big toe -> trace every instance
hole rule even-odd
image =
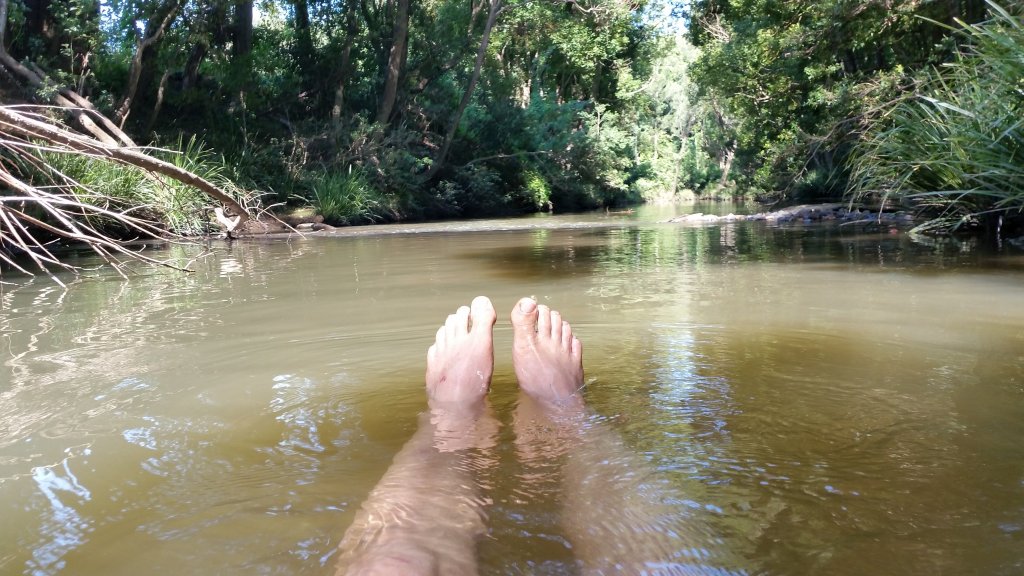
[[[511,313],[511,322],[516,332],[536,333],[537,325],[539,314],[537,302],[533,298],[525,297],[518,301]]]
[[[484,296],[478,296],[472,301],[470,315],[472,322],[472,332],[479,332],[490,331],[496,320],[496,313],[492,303],[488,297]]]

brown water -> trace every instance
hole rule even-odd
[[[491,468],[476,471],[488,504],[488,532],[477,547],[482,572],[489,574],[578,574],[574,534],[585,521],[602,525],[609,540],[648,532],[664,551],[704,567],[756,574],[1020,574],[1024,569],[1024,254],[1010,248],[998,255],[916,244],[903,235],[832,228],[774,228],[758,222],[696,228],[655,222],[667,214],[641,210],[637,215],[546,218],[354,230],[329,237],[214,245],[190,275],[144,269],[127,282],[100,271],[62,290],[48,279],[5,279],[0,298],[0,570],[4,574],[330,574],[337,558],[336,547],[366,496],[415,429],[423,408],[424,353],[443,317],[478,294],[488,294],[499,309],[496,370],[491,401],[501,426]],[[565,457],[529,457],[516,450],[512,416],[517,402],[506,312],[520,295],[532,295],[564,313],[583,341],[592,419],[611,455],[592,472],[606,489],[581,504]],[[672,510],[647,527],[637,506]],[[171,248],[184,263],[197,251]]]

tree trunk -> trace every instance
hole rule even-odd
[[[128,82],[123,99],[114,114],[114,121],[122,128],[134,102],[139,88],[144,66],[144,61],[152,50],[153,51],[171,24],[178,11],[180,0],[165,0],[147,22],[145,33],[141,38],[137,39],[135,52],[132,58]]]
[[[598,60],[595,65],[594,76],[592,82],[590,99],[595,103],[599,102],[601,82],[603,71],[603,61]]]
[[[501,8],[501,0],[490,0],[490,9],[477,53],[473,71],[456,111],[450,123],[443,143],[438,155],[434,160],[427,176],[427,180],[431,179],[443,166],[446,161],[452,143],[463,114],[468,105],[480,76],[491,33]]]
[[[251,52],[252,48],[253,20],[253,0],[243,0],[235,2],[235,14],[232,33],[233,38],[232,51],[232,57],[236,60],[247,58]]]
[[[721,162],[722,173],[720,178],[719,185],[724,187],[728,182],[732,164],[736,153],[736,143],[734,140],[725,151],[725,155]]]
[[[387,71],[383,94],[378,111],[376,121],[381,124],[387,124],[390,120],[397,97],[397,90],[407,49],[407,42],[409,18],[409,0],[398,0],[397,11],[393,29],[393,38],[388,62]]]
[[[331,113],[332,121],[336,127],[340,124],[344,108],[345,92],[345,85],[351,74],[351,49],[358,31],[356,17],[356,5],[355,0],[346,0],[346,37],[341,57],[340,70],[340,76],[336,88],[334,102]]]
[[[312,75],[313,46],[307,0],[293,0],[294,18],[294,25],[296,33],[296,43],[295,56],[305,88],[305,84]]]
[[[197,85],[200,66],[205,58],[209,48],[208,42],[204,39],[196,42],[190,52],[183,71],[181,86],[182,91],[186,91],[191,89]]]
[[[166,88],[169,79],[172,73],[172,70],[166,70],[162,76],[158,86],[156,102],[155,103],[146,128],[147,133],[151,131],[161,111],[164,100]]]
[[[34,38],[42,41],[42,56],[47,60],[57,57],[59,53],[59,41],[56,23],[51,10],[52,0],[25,0],[26,13],[26,35],[30,38]]]
[[[135,146],[134,142],[122,131],[108,119],[104,116],[86,99],[72,90],[61,87],[51,99],[68,112],[81,128],[102,142],[109,145],[116,145]],[[33,88],[40,89],[53,83],[41,70],[34,70],[19,63],[4,50],[0,49],[0,64],[16,77],[20,79]]]
[[[0,51],[6,51],[5,42],[5,34],[7,21],[8,5],[7,0],[0,0]]]

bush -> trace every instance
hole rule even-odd
[[[309,202],[328,224],[345,225],[376,222],[387,219],[393,212],[392,208],[385,198],[371,186],[362,171],[351,167],[347,171],[337,172],[322,172],[314,175],[311,181],[312,195]]]
[[[146,174],[138,168],[115,163],[103,158],[74,153],[54,152],[43,152],[43,158],[51,173],[39,175],[58,190],[84,203],[119,210],[130,210],[132,215],[155,222],[172,232],[184,235],[198,235],[207,232],[208,220],[206,210],[211,204],[210,199],[199,190],[170,179]],[[237,192],[223,176],[224,164],[193,138],[186,144],[178,143],[178,150],[156,150],[155,155],[179,167],[196,174],[230,192]],[[105,229],[116,225],[112,220],[90,216],[94,226]]]
[[[892,203],[912,203],[936,216],[925,228],[951,230],[1002,214],[1019,214],[1024,207],[1024,136],[1021,119],[1024,114],[1024,99],[1020,91],[1020,79],[1024,77],[1024,31],[1019,18],[990,2],[995,18],[979,25],[963,25],[959,33],[966,42],[955,61],[925,76],[918,92],[894,105],[886,121],[874,124],[857,150],[852,175],[852,194],[855,200],[874,199]]]

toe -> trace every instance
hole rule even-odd
[[[546,305],[538,305],[538,316],[537,329],[538,335],[545,339],[550,338],[551,330],[551,311]]]
[[[496,312],[489,298],[485,296],[478,296],[473,301],[471,305],[470,315],[472,320],[472,326],[471,330],[475,333],[489,332],[496,320]]]
[[[563,321],[561,328],[561,342],[564,349],[568,351],[571,347],[573,339],[573,336],[571,326],[568,322]]]
[[[462,306],[453,314],[449,315],[445,323],[445,330],[449,339],[452,339],[467,332],[469,320],[469,307]]]
[[[435,337],[435,344],[430,348],[435,350],[435,353],[441,352],[445,349],[447,341],[447,333],[446,326],[441,326],[437,331]]]
[[[570,350],[573,358],[577,360],[582,361],[582,345],[581,341],[577,338],[573,336]]]
[[[513,309],[511,315],[511,322],[516,332],[521,332],[527,334],[536,333],[539,313],[537,302],[531,298],[523,297],[516,305]]]
[[[552,340],[556,342],[561,342],[562,328],[563,321],[559,312],[552,310],[550,316],[550,326],[551,332],[550,332]]]

